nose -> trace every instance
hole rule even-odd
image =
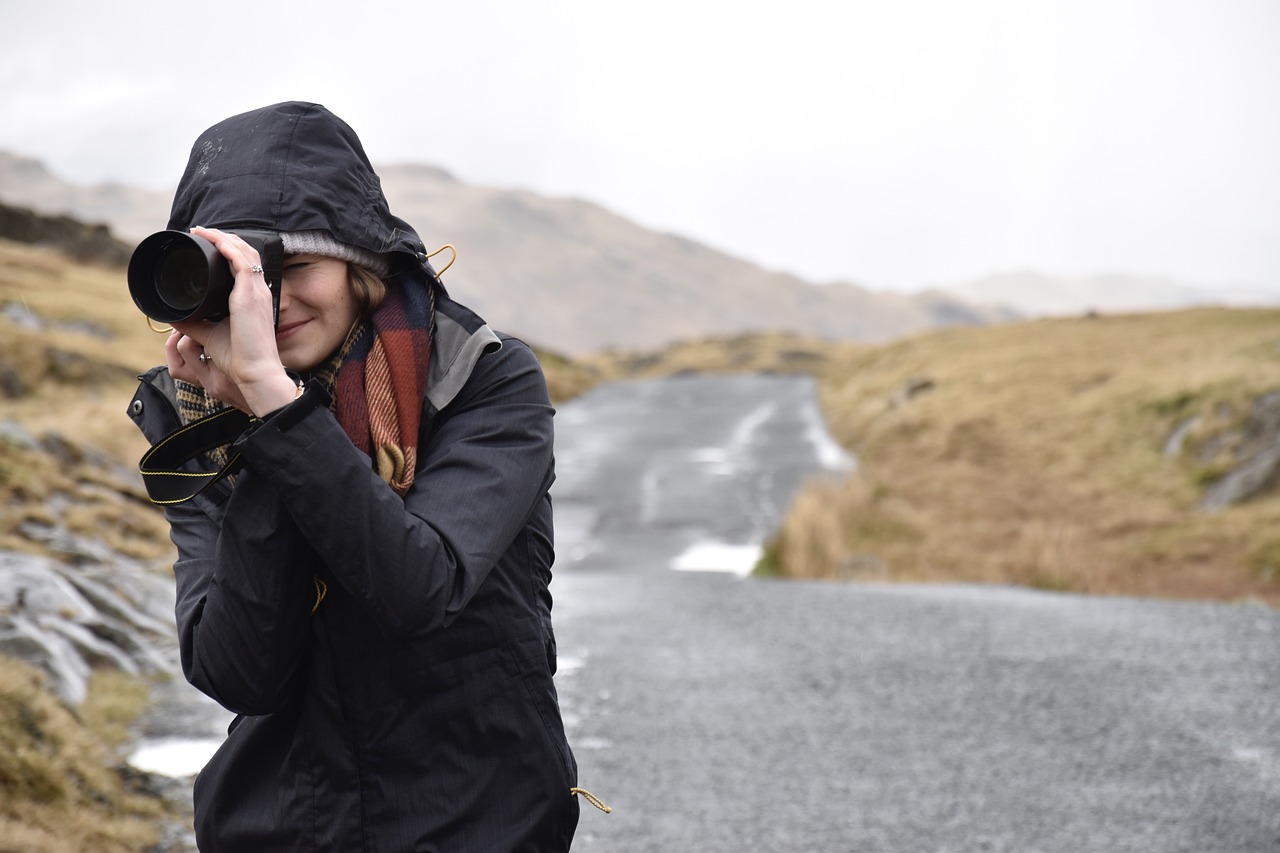
[[[279,298],[279,311],[282,315],[290,303],[291,305],[291,288],[285,282],[281,282],[278,286]]]

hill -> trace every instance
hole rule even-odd
[[[647,354],[609,354],[584,362],[597,377],[662,376],[698,371],[779,371],[815,374],[831,432],[860,463],[843,481],[816,480],[799,493],[759,570],[798,578],[1014,584],[1065,591],[1188,599],[1280,601],[1280,310],[1200,308],[1142,314],[1044,319],[989,327],[933,331],[884,345],[832,344],[777,334],[690,343]]]
[[[834,435],[860,459],[860,468],[842,483],[815,483],[798,497],[771,551],[775,569],[793,576],[885,580],[1007,583],[1088,593],[1280,602],[1280,310],[1197,309],[1140,315],[1043,320],[975,330],[946,330],[878,347],[832,352],[822,368],[822,398]]]
[[[681,237],[648,230],[589,202],[464,184],[440,169],[415,164],[378,167],[392,210],[415,227],[428,245],[454,244],[460,257],[444,278],[454,293],[496,326],[543,347],[574,356],[611,348],[627,350],[655,348],[677,341],[767,330],[788,331],[826,339],[886,340],[923,329],[1009,319],[1010,311],[985,308],[938,292],[912,296],[871,291],[852,284],[815,285],[786,274],[769,271]],[[84,187],[61,181],[37,161],[0,152],[0,200],[45,214],[68,214],[85,221],[107,223],[121,238],[135,242],[166,223],[170,194],[143,191],[114,184]]]

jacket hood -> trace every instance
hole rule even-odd
[[[213,125],[196,140],[174,199],[168,228],[183,231],[198,225],[219,228],[250,228],[281,232],[328,231],[337,241],[381,254],[393,252],[410,255],[427,270],[424,245],[410,226],[391,214],[380,183],[354,130],[322,105],[288,101],[237,115]]]

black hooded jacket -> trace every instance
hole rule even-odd
[[[527,345],[494,331],[439,289],[429,385],[423,407],[415,481],[403,500],[380,479],[331,414],[320,387],[251,427],[235,444],[245,464],[231,487],[223,482],[166,511],[178,552],[176,609],[184,672],[193,684],[240,716],[195,785],[196,838],[203,851],[547,851],[568,849],[578,817],[575,762],[566,741],[553,682],[555,659],[548,587],[552,557],[552,411],[540,367]],[[289,102],[231,118],[209,129],[197,142],[175,200],[169,227],[249,227],[281,231],[327,230],[337,241],[395,255],[391,286],[434,286],[421,242],[406,224],[390,215],[376,177],[353,131],[321,106]],[[178,426],[173,380],[159,367],[144,376],[129,412],[152,442]]]

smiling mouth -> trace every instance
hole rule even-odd
[[[282,326],[276,331],[276,339],[287,337],[306,324],[309,321],[300,321]]]

